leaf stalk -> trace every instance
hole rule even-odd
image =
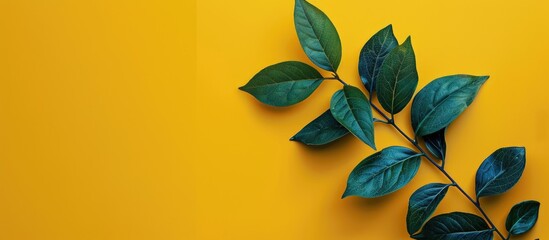
[[[419,144],[418,140],[410,137],[396,124],[394,120],[394,116],[389,117],[378,107],[372,102],[372,98],[369,96],[369,102],[372,108],[380,115],[385,119],[387,124],[391,125],[404,137],[411,143],[414,145],[417,150],[421,152],[423,156],[441,172],[451,181],[451,185],[455,187],[474,205],[487,221],[491,228],[499,235],[502,240],[506,240],[510,239],[505,237],[494,224],[486,213],[482,208],[479,201],[475,201],[471,196],[464,191],[464,190],[453,178],[444,168],[444,160],[441,165],[437,164],[435,160],[429,155],[426,152]],[[335,79],[339,81],[344,85],[349,85],[341,79],[338,74],[334,72],[333,74]]]
[[[426,151],[419,145],[418,141],[411,138],[405,133],[402,130],[394,121],[392,118],[390,118],[375,105],[376,104],[371,103],[372,108],[377,112],[384,118],[403,136],[419,150],[428,161],[432,164],[448,178],[451,182],[452,186],[455,186],[479,211],[484,217],[495,232],[500,236],[502,240],[507,240],[504,236],[494,224],[482,208],[479,201],[475,201],[470,195],[466,193],[462,187],[458,184],[444,168],[444,165],[437,164],[435,160],[430,156],[426,153]]]

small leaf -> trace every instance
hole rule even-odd
[[[514,235],[517,235],[525,233],[532,229],[537,221],[539,212],[540,203],[536,201],[531,201],[522,202],[513,206],[509,213],[507,217],[506,224],[506,228],[508,232]]]
[[[416,67],[415,56],[411,43],[411,39],[409,36],[405,41],[405,42],[392,50],[383,61],[376,84],[376,89],[379,101],[382,106],[385,110],[393,115],[401,111],[408,103],[411,99],[414,93],[418,83],[418,75]]]
[[[406,222],[407,222],[407,229],[409,234],[411,235],[418,231],[425,222],[432,214],[436,209],[439,204],[447,193],[448,189],[451,185],[449,184],[436,183],[432,183],[424,186],[415,191],[410,198],[409,203]]]
[[[308,124],[294,136],[289,140],[301,142],[307,145],[322,145],[327,144],[336,140],[344,136],[350,132],[336,120],[334,118],[329,110],[328,110]]]
[[[362,81],[367,91],[371,94],[375,91],[375,83],[382,64],[388,53],[393,49],[398,46],[398,42],[392,30],[392,25],[388,25],[388,26],[379,31],[370,38],[363,47],[360,53],[359,60],[359,73]]]
[[[488,78],[488,76],[454,75],[439,78],[426,85],[415,97],[412,104],[412,125],[415,132],[416,136],[421,137],[433,133],[446,127],[462,113],[472,102],[483,84]]]
[[[481,217],[469,213],[455,212],[439,215],[434,217],[427,222],[423,228],[422,232],[416,235],[412,236],[414,239],[427,240],[483,240],[489,240],[493,239],[493,231]]]
[[[443,129],[437,131],[433,133],[426,135],[422,137],[428,150],[436,157],[441,160],[445,160],[446,151],[446,147],[445,134],[447,128],[443,128]]]
[[[350,174],[345,192],[343,198],[350,196],[358,196],[368,198],[380,197],[391,193],[400,189],[410,182],[417,172],[421,162],[421,154],[407,148],[398,146],[393,146],[384,149],[368,157],[358,164]]]
[[[483,162],[477,171],[476,176],[476,192],[477,198],[500,194],[505,192],[512,188],[519,180],[524,170],[526,162],[525,155],[525,147],[507,147],[498,149],[487,158]]]
[[[288,61],[269,66],[258,73],[245,85],[238,89],[248,92],[262,102],[269,105],[276,106],[289,106],[302,101],[312,94],[316,88],[320,85],[323,79],[322,75],[312,67],[304,63],[293,61]]]
[[[341,42],[339,36],[335,27],[328,17],[319,9],[308,2],[304,0],[295,0],[294,21],[297,33],[301,46],[311,61],[319,67],[325,70],[335,72],[340,64],[342,52]]]
[[[337,91],[332,97],[331,102],[330,110],[334,118],[354,135],[362,141],[374,149],[376,149],[374,138],[374,131],[372,114],[370,106],[364,94],[357,88],[349,85],[345,85],[342,90]]]

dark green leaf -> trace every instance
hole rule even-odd
[[[248,92],[262,102],[269,105],[276,106],[287,106],[295,104],[307,98],[319,86],[323,79],[322,75],[312,67],[304,63],[293,61],[289,61],[272,65],[262,70],[258,73],[245,85],[238,89]]]
[[[522,234],[532,229],[537,221],[539,212],[540,203],[536,201],[530,201],[522,202],[513,206],[509,213],[507,217],[506,224],[506,228],[511,234],[516,235]]]
[[[389,52],[382,65],[376,83],[376,89],[379,101],[383,108],[388,112],[392,114],[395,114],[401,111],[408,103],[411,99],[414,93],[418,83],[418,75],[416,67],[415,56],[411,43],[410,37],[408,37],[403,44],[400,45]]]
[[[406,185],[416,174],[420,165],[422,155],[404,147],[393,146],[384,149],[368,157],[358,164],[350,174],[345,192],[343,198],[349,196],[358,196],[368,198],[380,197],[391,193],[398,190]]]
[[[443,128],[443,129],[437,131],[433,133],[423,136],[423,139],[428,150],[436,157],[444,161],[445,160],[446,148],[445,133],[447,128]]]
[[[329,110],[328,110],[308,124],[294,136],[289,140],[301,142],[307,145],[323,145],[334,141],[344,136],[350,132],[336,120],[334,118]]]
[[[455,212],[439,215],[434,217],[427,222],[419,234],[412,236],[414,239],[427,240],[493,240],[493,231],[481,217],[469,213]]]
[[[409,203],[406,222],[407,222],[407,229],[409,234],[411,235],[418,231],[425,222],[432,214],[436,209],[439,204],[447,193],[448,189],[451,185],[449,184],[436,183],[432,183],[424,186],[415,191],[410,198]]]
[[[370,106],[364,94],[357,88],[349,85],[345,85],[342,90],[337,91],[332,97],[330,109],[332,114],[337,121],[362,141],[374,149],[376,149],[375,145],[374,136],[373,120]]]
[[[330,20],[321,10],[304,0],[296,0],[294,12],[294,21],[298,37],[302,47],[309,58],[316,65],[325,70],[335,72],[340,64],[342,48],[339,36],[336,29]]]
[[[476,176],[476,183],[475,185],[477,198],[500,194],[505,192],[512,188],[519,180],[524,170],[526,162],[525,155],[525,147],[507,147],[498,149],[487,158],[483,162],[477,171]]]
[[[412,126],[417,136],[424,136],[435,132],[446,127],[462,113],[473,101],[482,85],[488,78],[488,76],[454,75],[439,78],[426,85],[416,96],[412,104]]]
[[[382,64],[388,53],[393,49],[398,46],[398,42],[393,33],[392,25],[388,25],[388,26],[379,31],[370,38],[363,47],[360,53],[359,60],[359,73],[362,81],[367,91],[371,93],[375,92],[375,83]]]

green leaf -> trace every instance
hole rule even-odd
[[[526,162],[525,155],[525,147],[507,147],[498,149],[487,158],[483,162],[477,171],[476,176],[476,192],[477,198],[495,195],[503,193],[512,188],[520,179],[524,170]]]
[[[454,120],[472,103],[482,85],[488,78],[488,76],[454,75],[439,78],[426,85],[415,97],[412,104],[412,125],[416,135],[420,137],[433,133],[448,126]]]
[[[447,127],[442,129],[437,131],[433,133],[426,135],[422,137],[424,141],[427,148],[434,156],[443,161],[445,160],[446,150],[446,146],[445,135]]]
[[[342,198],[349,196],[358,196],[368,198],[373,198],[386,195],[398,190],[411,181],[418,171],[421,161],[421,154],[407,148],[398,146],[393,146],[384,149],[368,157],[358,164],[349,176],[346,189]]]
[[[344,136],[350,132],[343,126],[333,117],[331,112],[328,110],[308,124],[294,136],[289,140],[293,141],[297,141],[303,143],[307,145],[322,145],[327,144],[336,140]]]
[[[302,101],[312,94],[321,83],[323,79],[322,75],[312,67],[304,63],[293,61],[288,61],[269,66],[258,73],[245,85],[238,89],[248,92],[262,102],[269,105],[276,106],[289,106]]]
[[[409,234],[411,235],[418,231],[425,222],[432,214],[436,209],[439,204],[447,193],[448,189],[451,185],[449,184],[436,183],[432,183],[424,186],[415,191],[410,197],[409,202],[406,223],[407,221],[407,229]]]
[[[412,236],[414,239],[427,240],[489,240],[493,239],[493,231],[481,217],[469,213],[455,212],[439,215],[434,217],[427,222],[423,228],[422,232],[416,235]]]
[[[390,52],[384,60],[379,73],[376,84],[376,89],[379,101],[382,106],[385,110],[393,115],[401,111],[408,103],[411,99],[414,93],[418,83],[418,75],[416,67],[415,56],[412,46],[410,36],[405,41],[405,42],[392,50]]]
[[[392,25],[388,25],[388,26],[379,31],[370,38],[363,47],[359,56],[359,74],[363,84],[368,92],[372,94],[375,90],[376,79],[377,79],[381,66],[387,55],[391,50],[398,46],[398,42],[392,30]]]
[[[522,202],[513,206],[508,215],[506,221],[506,228],[510,234],[517,235],[525,233],[532,229],[537,221],[539,212],[540,203],[536,201],[531,200]]]
[[[345,85],[342,90],[337,91],[332,97],[331,102],[330,110],[334,118],[354,135],[362,141],[374,149],[375,149],[373,120],[372,115],[371,108],[364,94],[357,88],[349,85]]]
[[[328,17],[319,9],[308,2],[304,0],[295,0],[294,21],[298,37],[301,45],[306,54],[312,62],[322,69],[329,71],[336,72],[341,60],[342,50],[340,38],[335,27]]]

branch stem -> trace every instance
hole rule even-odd
[[[493,230],[500,236],[502,240],[507,240],[503,235],[497,228],[482,208],[479,201],[475,201],[470,195],[466,193],[462,187],[458,184],[444,168],[444,166],[437,164],[435,160],[430,156],[426,152],[419,144],[418,141],[411,138],[405,133],[402,130],[399,126],[395,123],[393,118],[390,118],[383,112],[374,104],[370,103],[373,109],[381,115],[391,125],[403,136],[419,150],[428,161],[432,164],[450,180],[453,186],[454,186],[475,206],[487,221]]]
[[[444,162],[440,165],[429,155],[426,152],[419,144],[417,140],[410,137],[395,123],[394,119],[394,115],[388,116],[378,107],[372,102],[372,98],[370,96],[369,101],[372,108],[381,116],[386,119],[386,122],[380,121],[391,125],[403,136],[419,150],[427,160],[437,168],[441,172],[451,181],[451,185],[456,187],[479,211],[487,221],[493,230],[500,236],[502,240],[507,240],[510,238],[505,238],[504,236],[493,223],[491,220],[482,208],[478,199],[476,201],[468,194],[464,190],[451,176],[444,168]],[[333,75],[335,77],[328,79],[335,79],[339,81],[344,85],[349,85],[341,79],[338,74],[334,72]]]

